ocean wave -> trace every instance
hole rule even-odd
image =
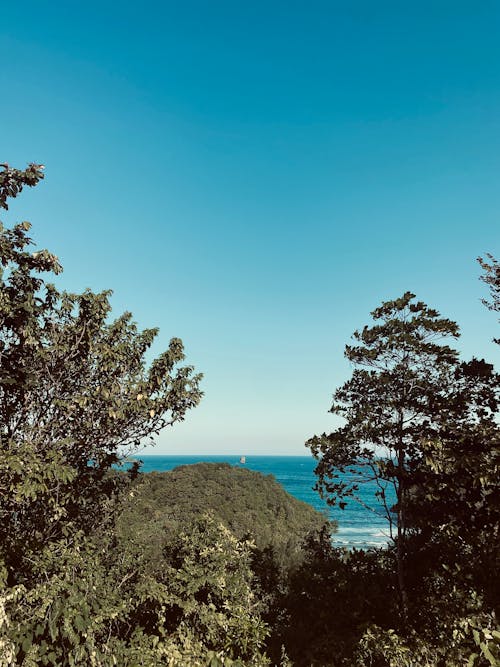
[[[371,527],[366,525],[357,527],[348,526],[344,527],[340,526],[337,532],[332,535],[332,543],[336,546],[351,548],[364,548],[385,546],[389,542],[390,538],[388,532],[380,529],[380,527]]]
[[[337,535],[346,534],[366,534],[374,536],[386,536],[386,532],[380,528],[375,526],[366,526],[368,525],[358,527],[346,526],[339,525]]]
[[[372,547],[383,547],[386,543],[385,541],[363,540],[359,540],[339,541],[337,540],[333,542],[333,546],[337,547],[352,548],[364,549]]]

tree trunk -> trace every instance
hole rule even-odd
[[[397,540],[396,545],[397,575],[400,604],[400,611],[403,627],[406,627],[408,623],[408,599],[405,581],[404,558],[405,518],[404,496],[405,482],[404,476],[405,472],[404,467],[403,417],[403,413],[401,410],[399,418],[399,425],[400,429],[399,434],[398,463],[397,516]]]
[[[397,570],[398,587],[399,591],[401,619],[404,627],[406,627],[408,623],[408,599],[405,582],[404,569],[404,551],[402,542],[403,540],[403,534],[401,529],[399,511],[398,512],[398,534],[396,546]]]

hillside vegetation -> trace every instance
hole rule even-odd
[[[140,474],[134,487],[130,493],[118,522],[119,533],[122,539],[131,539],[147,547],[152,556],[157,555],[163,544],[185,524],[209,511],[239,539],[249,538],[260,551],[272,546],[275,555],[282,564],[290,565],[298,561],[302,543],[309,532],[319,530],[327,522],[327,518],[307,504],[288,494],[272,475],[265,476],[261,473],[223,463],[201,463],[181,466],[169,472]]]
[[[272,477],[222,464],[187,465],[166,473],[140,473],[140,464],[125,465],[147,439],[153,440],[163,428],[184,420],[201,399],[201,375],[186,363],[182,341],[174,337],[157,358],[149,362],[156,329],[139,330],[129,312],[112,319],[108,292],[67,293],[45,279],[62,271],[58,258],[47,250],[32,251],[27,221],[0,230],[0,667],[266,667],[497,667],[500,663],[500,493],[500,374],[481,357],[464,361],[450,343],[459,336],[459,326],[408,292],[372,311],[370,324],[355,332],[344,353],[352,366],[352,376],[335,391],[331,411],[340,418],[331,433],[317,433],[306,442],[317,460],[317,488],[332,507],[362,500],[361,484],[376,482],[391,538],[385,548],[348,551],[334,547],[325,517],[287,494]],[[0,209],[8,210],[8,201],[43,178],[42,165],[30,165],[24,172],[0,163]],[[500,313],[500,264],[489,255],[480,261],[490,298],[484,305]]]

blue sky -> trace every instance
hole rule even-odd
[[[479,303],[485,294],[475,257],[488,251],[500,256],[500,5],[495,2],[370,2],[97,2],[3,3],[0,27],[0,159],[18,167],[35,160],[46,164],[46,182],[21,196],[3,220],[31,219],[36,240],[59,255],[65,268],[60,285],[72,290],[113,288],[115,313],[130,309],[141,326],[160,326],[157,352],[175,335],[184,339],[188,361],[205,374],[203,403],[183,423],[161,436],[155,453],[236,453],[305,454],[304,439],[334,425],[328,411],[332,391],[350,375],[342,351],[352,332],[369,321],[370,310],[409,289],[461,325],[460,351],[499,362],[499,348],[489,341],[497,332],[496,318]]]

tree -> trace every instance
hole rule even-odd
[[[454,545],[469,545],[486,540],[490,544],[498,540],[500,508],[496,493],[500,471],[500,430],[497,419],[500,396],[500,378],[491,364],[474,359],[460,365],[454,375],[454,399],[462,402],[461,410],[450,404],[450,412],[454,417],[442,422],[437,438],[421,441],[423,459],[415,477],[418,487],[413,490],[410,508],[412,525],[417,527],[420,536],[430,543],[435,541],[436,528],[441,536],[453,534],[460,537]],[[481,552],[489,546],[484,543]]]
[[[407,292],[397,300],[385,302],[372,313],[375,325],[354,333],[355,346],[346,346],[345,355],[355,367],[352,378],[335,392],[332,412],[344,418],[346,423],[328,435],[315,436],[306,443],[319,461],[316,470],[318,477],[317,487],[330,504],[343,508],[350,498],[363,502],[358,493],[361,483],[372,482],[377,485],[378,508],[375,504],[368,506],[372,511],[382,512],[388,521],[390,537],[395,543],[398,587],[402,622],[407,623],[408,599],[405,581],[405,539],[411,527],[408,516],[412,490],[423,456],[422,443],[436,438],[442,426],[456,411],[465,409],[455,392],[454,376],[459,366],[457,352],[444,343],[442,339],[459,337],[458,326],[421,302],[415,301],[413,293]]]
[[[489,309],[495,311],[500,311],[500,265],[496,259],[491,254],[487,254],[487,261],[479,256],[478,261],[484,271],[484,275],[480,279],[489,286],[492,301],[483,300],[483,304]],[[498,344],[500,344],[500,338],[493,340]]]
[[[205,513],[190,521],[164,550],[165,558],[170,567],[164,568],[159,577],[168,592],[166,622],[167,628],[169,617],[177,618],[180,612],[182,618],[181,623],[177,620],[171,630],[174,637],[182,644],[186,638],[196,639],[210,650],[220,653],[231,660],[242,660],[241,665],[257,665],[263,667],[269,663],[261,651],[268,629],[260,617],[262,606],[252,589],[253,577],[251,569],[251,543],[245,540],[238,540],[212,513]],[[188,659],[178,664],[192,664]]]
[[[53,543],[43,549],[37,558],[40,577],[28,590],[22,586],[12,587],[7,604],[8,616],[0,617],[0,666],[18,664],[33,667],[37,665],[112,667],[118,665],[125,667],[167,665],[191,665],[195,667],[238,667],[269,664],[261,649],[268,630],[259,615],[260,603],[251,589],[250,545],[237,539],[210,516],[201,516],[184,526],[166,545],[163,554],[153,562],[131,544],[118,547],[111,532],[103,531],[91,538],[80,535],[65,541],[65,548]],[[9,655],[9,662],[1,662],[5,655]]]
[[[2,454],[0,462],[0,558],[4,559],[11,579],[22,580],[29,570],[28,556],[42,545],[78,530],[88,532],[104,518],[102,510],[125,477],[110,472],[115,464],[165,427],[183,419],[189,409],[197,405],[202,395],[199,388],[200,376],[189,366],[180,365],[184,358],[182,341],[173,337],[167,350],[148,365],[146,358],[157,333],[156,329],[138,330],[129,312],[111,321],[110,292],[72,294],[59,290],[44,278],[47,273],[58,274],[62,270],[57,257],[46,250],[31,252],[30,223],[22,222],[9,229],[0,226],[0,438]],[[4,166],[0,174],[0,207],[8,208],[8,198],[17,196],[25,186],[35,186],[43,177],[42,166],[33,164],[23,171]]]
[[[23,222],[10,229],[0,227],[0,449],[0,664],[47,665],[133,665],[182,664],[238,667],[269,664],[260,649],[268,632],[259,615],[260,604],[252,591],[251,545],[237,539],[211,517],[203,517],[172,534],[154,563],[140,542],[119,540],[114,522],[126,500],[135,494],[129,480],[137,477],[138,465],[125,472],[116,470],[119,463],[161,429],[182,419],[201,400],[200,377],[184,360],[182,341],[174,338],[165,352],[149,363],[146,361],[157,330],[139,331],[129,313],[110,320],[109,292],[70,294],[47,282],[44,274],[62,271],[57,258],[46,250],[30,252],[29,223]],[[32,164],[23,172],[4,165],[0,175],[0,205],[7,209],[7,200],[43,178],[42,167]]]
[[[326,527],[317,533],[310,535],[304,545],[304,561],[299,567],[289,572],[284,590],[276,604],[283,609],[277,620],[271,640],[276,646],[285,645],[287,654],[294,664],[321,667],[353,666],[353,652],[365,628],[374,622],[391,627],[395,614],[395,597],[393,593],[393,580],[386,572],[393,561],[384,549],[360,550],[349,551],[333,547],[330,530]],[[270,645],[276,655],[276,648]]]

